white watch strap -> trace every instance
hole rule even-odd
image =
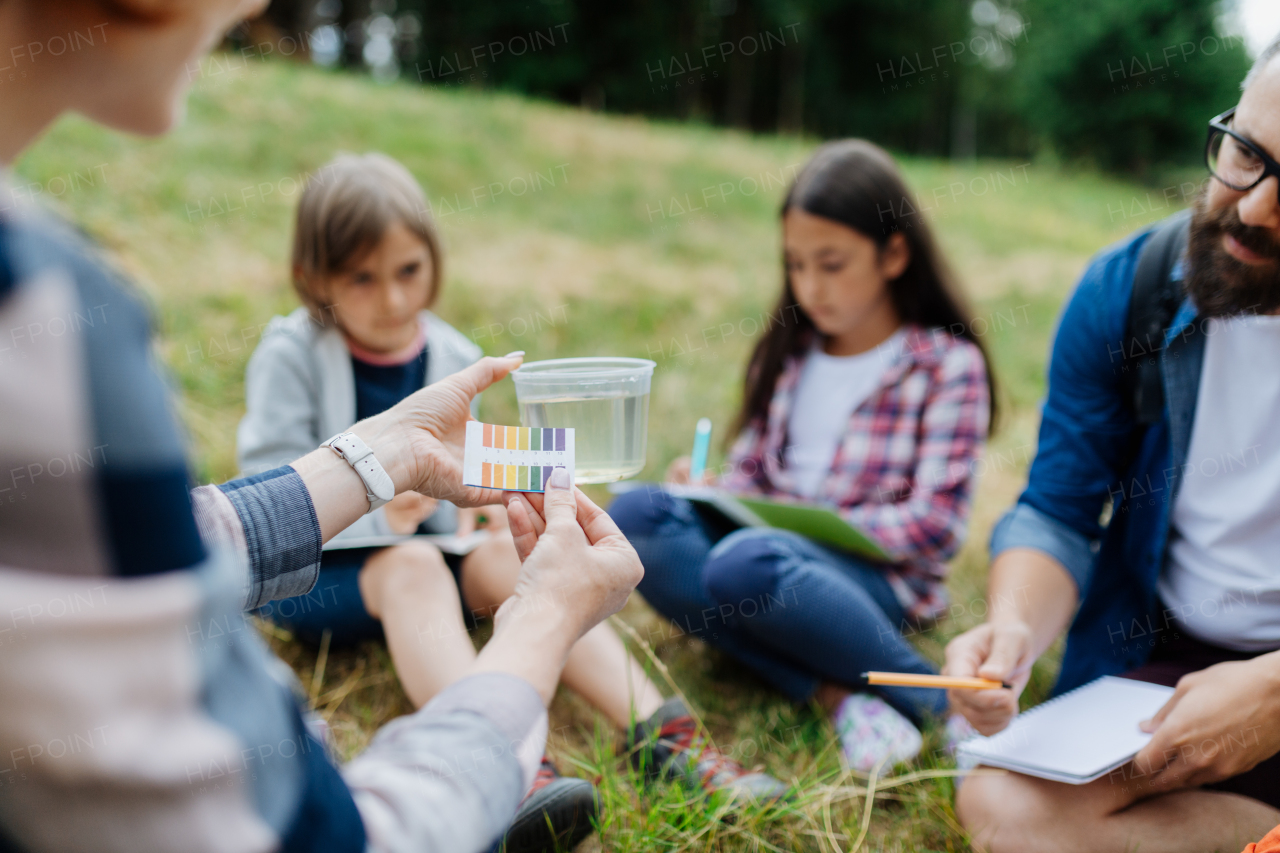
[[[391,500],[395,495],[395,487],[393,482],[373,452],[363,440],[351,432],[344,432],[333,437],[321,445],[330,447],[350,464],[365,484],[370,512]]]

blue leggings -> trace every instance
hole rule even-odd
[[[862,673],[871,670],[928,673],[937,671],[898,632],[905,615],[882,571],[858,558],[826,548],[788,531],[749,528],[726,534],[688,502],[648,486],[618,496],[608,511],[637,550],[646,572],[638,588],[651,605],[681,628],[736,657],[793,700],[806,701],[823,681],[867,690]],[[928,716],[945,714],[947,705],[944,691],[913,688],[872,688],[918,724]]]

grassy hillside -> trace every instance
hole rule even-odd
[[[233,69],[215,59],[197,83],[185,125],[161,141],[137,141],[66,119],[17,165],[19,191],[48,200],[107,246],[155,305],[160,350],[175,375],[201,481],[218,481],[234,475],[234,428],[241,414],[244,364],[267,320],[294,307],[286,263],[292,211],[304,176],[339,151],[381,150],[403,161],[422,180],[445,235],[447,284],[438,312],[492,354],[523,348],[531,358],[597,354],[640,356],[657,360],[646,475],[658,476],[672,456],[685,452],[697,417],[731,420],[746,353],[780,286],[777,209],[785,185],[816,143],[609,117],[502,96],[367,82],[292,65],[259,63]],[[731,661],[667,630],[643,603],[634,599],[622,616],[645,637],[699,710],[719,744],[799,785],[803,796],[781,811],[728,824],[673,789],[643,790],[626,773],[610,728],[564,691],[552,710],[552,751],[571,772],[600,779],[607,807],[601,850],[883,849],[967,850],[950,810],[950,780],[901,776],[866,809],[865,779],[840,772],[828,726],[809,709],[791,707]],[[985,535],[998,512],[1016,495],[1031,452],[1046,346],[1058,304],[1092,251],[1169,212],[1162,193],[1038,164],[904,161],[902,166],[989,328],[1007,413],[984,467],[970,544],[954,566],[955,619],[917,640],[935,658],[946,638],[980,618]],[[349,755],[360,748],[376,725],[408,709],[379,647],[331,655],[317,674],[317,652],[274,634],[272,643],[297,669]],[[516,423],[514,395],[507,382],[484,397],[485,419]],[[1038,672],[1030,696],[1041,696],[1052,673]],[[946,768],[933,752],[916,770]]]

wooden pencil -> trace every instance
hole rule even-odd
[[[867,672],[862,674],[869,685],[900,686],[946,689],[973,689],[977,690],[1011,688],[1010,684],[990,679],[969,677],[960,677],[907,673],[877,672]]]

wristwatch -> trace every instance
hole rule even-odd
[[[394,483],[374,454],[373,450],[358,436],[350,432],[345,432],[334,436],[321,445],[329,447],[351,465],[365,485],[369,506],[368,513],[391,500],[395,495]]]

